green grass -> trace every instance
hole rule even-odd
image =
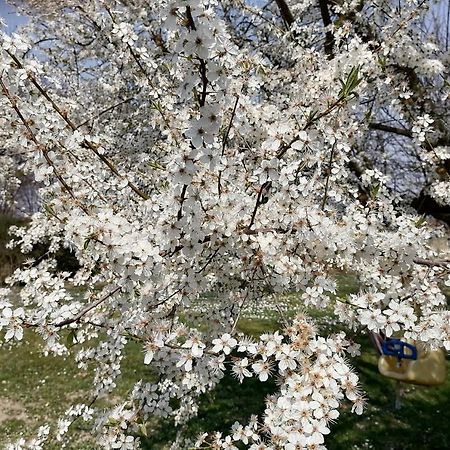
[[[450,378],[443,386],[432,388],[404,385],[401,410],[394,410],[395,382],[378,374],[377,356],[367,337],[360,334],[351,336],[362,345],[362,355],[353,361],[369,400],[364,416],[358,416],[349,412],[349,405],[345,405],[338,422],[332,426],[332,433],[325,442],[330,450],[374,449],[379,450],[436,450],[450,448]],[[27,332],[23,344],[14,347],[6,346],[0,349],[0,449],[8,441],[32,434],[40,424],[54,420],[72,403],[89,401],[88,392],[93,377],[87,372],[80,371],[71,358],[55,357],[41,357],[39,350],[39,342],[31,332]],[[227,431],[236,420],[246,423],[252,413],[263,413],[265,396],[276,391],[276,382],[261,383],[254,379],[248,379],[241,385],[231,375],[227,374],[217,388],[201,397],[199,414],[186,425],[188,435],[195,436],[202,431]],[[104,405],[111,404],[130,389],[135,381],[142,379],[149,381],[152,377],[147,366],[142,365],[143,357],[141,346],[130,342],[126,347],[123,376],[120,380],[115,397],[103,400]],[[175,437],[176,430],[172,422],[155,420],[148,425],[147,438],[142,439],[142,448],[146,450],[168,450],[167,442]],[[71,433],[73,441],[67,450],[92,450],[98,448],[92,441],[85,424],[80,421],[75,424]],[[275,319],[256,320],[243,317],[239,323],[239,329],[255,336],[276,329],[279,325]],[[317,320],[326,334],[342,328],[331,320],[327,310],[313,310],[309,313]],[[347,275],[339,275],[339,296],[354,292],[357,288],[357,280]],[[298,301],[298,297],[293,296],[288,300],[294,304]],[[53,445],[50,450],[60,449],[60,445]]]
[[[0,347],[0,420],[0,449],[9,441],[25,436],[31,436],[38,426],[56,419],[72,404],[90,402],[89,391],[93,377],[90,372],[79,370],[71,357],[42,356],[39,340],[33,332],[26,332],[23,342],[19,345]],[[123,376],[119,381],[117,391],[113,394],[117,397],[103,400],[100,404],[107,405],[113,404],[119,395],[125,395],[137,379],[145,379],[150,376],[148,368],[142,364],[142,350],[140,345],[129,343],[123,366]],[[66,448],[70,450],[93,449],[86,426],[80,421],[75,424],[71,433],[75,442]],[[54,445],[51,449],[59,449],[60,445]]]
[[[450,421],[450,378],[444,385],[434,388],[402,384],[402,406],[400,410],[394,409],[395,391],[395,382],[379,374],[377,367],[377,355],[366,336],[353,336],[362,346],[362,355],[354,360],[354,364],[360,376],[361,385],[368,395],[368,403],[365,413],[361,416],[351,413],[349,404],[345,405],[338,421],[332,427],[332,432],[325,442],[330,450],[348,450],[365,449],[388,450],[437,450],[450,448],[450,431],[448,425]],[[203,396],[198,417],[189,423],[187,430],[193,436],[202,431],[219,431],[226,432],[236,420],[245,423],[253,412],[263,412],[265,396],[277,390],[275,383],[260,383],[253,379],[248,379],[241,385],[228,374],[214,391]],[[164,439],[175,437],[174,431],[170,426],[160,427],[149,434],[152,436],[143,443],[143,449],[164,449]],[[250,330],[254,335],[275,328],[276,324],[264,322],[259,323],[243,321],[243,326],[250,325]]]
[[[364,416],[353,415],[346,406],[339,420],[332,428],[332,435],[326,440],[329,450],[373,449],[394,450],[441,449],[450,448],[450,404],[450,379],[441,387],[432,388],[404,385],[403,406],[399,411],[394,410],[395,383],[379,374],[376,367],[377,357],[365,336],[356,336],[364,348],[362,355],[354,361],[361,378],[361,383],[370,400]],[[27,341],[18,347],[0,349],[0,401],[12,410],[3,412],[11,417],[0,424],[0,447],[10,439],[14,439],[22,435],[30,435],[41,422],[54,420],[71,402],[86,401],[91,379],[89,374],[78,369],[71,360],[60,357],[40,357],[38,349],[38,344],[32,333],[26,333]],[[241,384],[227,374],[215,390],[202,396],[199,415],[188,424],[187,430],[193,437],[201,431],[227,431],[235,420],[245,422],[253,412],[262,413],[264,406],[264,398],[276,389],[275,383],[261,383],[251,378]],[[128,344],[124,373],[117,392],[124,395],[136,379],[149,379],[151,375],[143,364],[140,345]],[[148,429],[149,438],[143,440],[143,449],[165,450],[167,440],[175,437],[175,429],[170,422],[154,422]],[[71,432],[75,442],[66,448],[72,450],[86,450],[95,448],[83,423],[79,421]],[[276,322],[243,320],[241,326],[254,335],[275,328]]]

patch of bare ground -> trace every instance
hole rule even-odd
[[[29,418],[26,413],[26,409],[22,403],[12,399],[5,397],[0,397],[0,425],[4,422],[11,420],[20,420],[24,422],[29,422]]]

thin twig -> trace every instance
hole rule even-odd
[[[124,176],[120,174],[112,162],[104,155],[98,152],[99,146],[85,139],[82,143],[83,147],[90,149],[111,171],[114,174],[119,178],[127,180],[127,185],[140,197],[145,200],[149,200],[149,196],[143,192],[135,185]],[[48,93],[38,82],[31,72],[27,71],[28,78],[37,89],[42,96],[50,103],[52,107],[73,132],[77,130],[76,126],[68,116],[68,114],[60,108]],[[7,50],[5,51],[12,59],[20,69],[25,69],[25,68],[15,55]]]
[[[90,118],[79,124],[76,128],[78,129],[86,125],[90,122],[113,110],[135,99],[135,97],[130,97],[128,98],[123,100],[113,105],[98,113],[94,116]]]
[[[432,260],[428,259],[416,258],[413,262],[419,265],[423,265],[431,267],[436,266],[450,269],[450,259],[440,259]]]
[[[157,95],[158,98],[161,102],[161,96],[158,90],[154,85],[150,77],[141,62],[138,55],[134,51],[128,43],[127,47],[131,55],[135,61],[139,69],[144,76],[148,84],[153,90]],[[173,131],[168,119],[161,109],[160,105],[152,101],[151,103],[153,107],[157,110],[163,120],[163,121],[167,128],[171,133],[173,138],[178,146],[179,143],[175,134]]]
[[[197,271],[194,273],[198,274],[204,271],[207,267],[213,260],[215,256],[216,256],[220,249],[220,247],[218,247],[208,258],[205,264]]]
[[[61,327],[78,321],[79,320],[86,314],[90,311],[95,308],[108,299],[120,290],[122,288],[119,286],[105,296],[98,299],[94,302],[83,309],[71,319],[67,319],[59,323],[53,325],[56,327]]]
[[[262,203],[262,200],[263,194],[271,184],[271,182],[270,181],[262,184],[258,193],[255,205],[252,214],[249,226],[246,228],[251,229],[252,225],[253,226],[256,216],[257,211],[259,207]]]
[[[344,97],[339,97],[336,101],[329,106],[326,110],[321,113],[317,115],[312,116],[306,123],[301,130],[305,131],[313,125],[317,121],[331,113],[337,107],[344,103],[345,99]],[[291,148],[292,144],[299,140],[298,136],[289,142],[282,146],[280,148],[277,154],[277,158],[279,159]]]
[[[229,124],[228,125],[227,130],[224,136],[222,146],[222,151],[221,155],[224,156],[229,136],[232,126],[234,118],[236,113],[239,100],[239,95],[237,95],[236,98],[234,106],[232,112]],[[219,198],[221,195],[221,190],[222,192],[221,184],[222,170],[220,170],[218,176],[218,192]]]
[[[224,137],[222,145],[222,156],[223,156],[227,145],[229,136],[232,126],[233,122],[236,112],[239,100],[239,95],[236,95],[236,98],[234,106],[232,112],[229,124],[228,125],[227,130]]]
[[[199,99],[199,103],[200,107],[201,107],[205,106],[206,102],[207,92],[208,81],[207,74],[207,68],[206,63],[203,59],[199,58],[200,64],[200,74],[202,82],[202,91],[201,96]]]
[[[183,204],[186,198],[186,194],[188,185],[184,184],[181,192],[180,203],[180,207],[177,214],[177,219],[179,222],[183,216]]]
[[[329,186],[329,182],[331,174],[333,159],[336,143],[334,143],[331,150],[328,168],[327,176],[326,181],[324,194],[321,206],[322,211],[325,209],[328,193]]]

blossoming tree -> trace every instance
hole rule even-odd
[[[181,431],[171,448],[324,449],[330,421],[338,419],[340,404],[350,402],[355,413],[362,414],[365,400],[347,356],[358,355],[358,347],[342,333],[324,337],[305,313],[292,318],[278,306],[281,294],[300,291],[303,305],[329,309],[348,328],[402,335],[434,347],[450,347],[450,316],[441,287],[450,284],[448,260],[430,247],[429,238],[444,231],[431,227],[395,194],[389,167],[375,155],[383,138],[394,149],[408,150],[405,162],[417,157],[430,194],[442,205],[449,204],[448,53],[439,36],[425,33],[420,25],[429,22],[428,1],[343,1],[157,0],[68,0],[57,5],[43,2],[21,34],[0,35],[0,102],[5,148],[27,154],[25,167],[42,185],[43,211],[34,215],[28,229],[15,229],[16,243],[24,253],[41,241],[51,242],[47,255],[18,269],[0,292],[0,323],[5,341],[21,340],[26,327],[42,336],[46,351],[73,356],[81,367],[96,367],[92,395],[85,404],[71,405],[58,423],[41,426],[37,438],[12,444],[11,449],[40,449],[50,442],[63,442],[74,419],[90,422],[99,443],[108,449],[139,449],[139,432],[152,417],[173,418]],[[206,434],[191,442],[182,434],[183,425],[197,413],[199,396],[218,385],[228,370],[241,382],[250,377],[279,380],[277,390],[267,401],[264,414],[235,425],[228,435]],[[124,349],[130,340],[143,345],[142,364],[148,365],[151,378],[138,381],[123,402],[106,411],[97,406],[96,399],[113,392],[121,372]],[[238,333],[239,318],[251,307],[270,308],[283,327],[254,339]],[[62,247],[73,250],[81,267],[73,274],[58,272],[52,254]],[[337,270],[357,275],[360,291],[345,298],[335,297]],[[73,298],[68,285],[84,286],[84,298]],[[68,349],[67,334],[76,345]],[[13,301],[11,291],[21,287]]]

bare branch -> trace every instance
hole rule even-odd
[[[283,19],[288,25],[289,27],[295,20],[295,19],[286,1],[284,0],[276,0],[277,5],[280,11],[280,13]]]
[[[262,203],[263,195],[266,191],[267,192],[271,185],[271,181],[267,181],[261,185],[260,189],[258,193],[255,205],[252,214],[250,222],[248,229],[251,229],[254,223],[256,216],[257,211],[259,207],[263,202]]]
[[[385,125],[384,124],[371,122],[370,124],[369,122],[369,128],[375,130],[393,133],[407,137],[412,137],[412,131],[407,129]]]
[[[321,13],[322,20],[324,27],[329,27],[332,23],[332,22],[328,8],[328,0],[319,0],[319,4]],[[324,50],[330,59],[333,57],[334,42],[334,38],[332,30],[326,31],[325,40]]]
[[[188,186],[189,185],[184,184],[182,188],[182,189],[180,197],[180,207],[177,214],[177,220],[179,221],[182,219],[183,215],[183,204],[186,199],[186,194]]]
[[[414,263],[431,267],[441,267],[445,268],[450,269],[450,259],[440,259],[432,260],[428,259],[416,258],[415,260],[414,258]]]

